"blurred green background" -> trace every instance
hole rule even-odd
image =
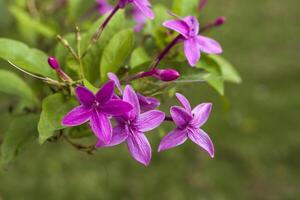
[[[0,172],[0,200],[37,199],[49,200],[70,199],[78,200],[85,199],[150,199],[170,199],[175,200],[192,199],[230,199],[300,199],[300,133],[299,113],[300,107],[300,73],[299,62],[300,28],[299,23],[300,15],[299,0],[276,1],[272,0],[219,0],[209,2],[205,10],[207,19],[212,19],[219,15],[226,15],[227,24],[212,33],[213,37],[220,41],[224,49],[224,54],[237,68],[244,80],[241,85],[226,84],[226,97],[222,98],[206,84],[202,83],[197,91],[190,89],[184,92],[192,101],[193,105],[203,101],[212,101],[214,105],[212,116],[204,128],[210,135],[214,141],[216,152],[215,158],[211,159],[201,150],[189,142],[178,148],[159,154],[154,152],[151,165],[146,168],[134,162],[128,153],[125,145],[98,151],[95,156],[90,156],[75,150],[64,142],[33,146],[23,154],[7,169]],[[16,30],[7,28],[12,19],[7,15],[2,1],[0,1],[0,37],[10,37]],[[154,151],[159,143],[157,136],[149,134]],[[7,109],[6,97],[1,94],[0,111]],[[1,131],[8,122],[0,121]],[[4,134],[0,131],[0,137]]]

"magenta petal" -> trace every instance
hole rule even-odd
[[[148,140],[144,134],[139,133],[135,133],[134,136],[129,136],[127,139],[127,145],[130,152],[133,158],[144,165],[147,166],[149,165],[151,158],[151,147]]]
[[[112,127],[110,122],[107,116],[95,109],[90,120],[90,125],[94,133],[98,139],[102,140],[104,144],[109,144],[111,140],[112,136]]]
[[[189,17],[185,17],[183,20],[188,24],[189,28],[189,36],[196,36],[198,34],[199,30],[199,23],[196,17],[192,16],[187,16]]]
[[[130,85],[127,85],[124,90],[123,96],[123,100],[131,104],[133,107],[132,111],[131,111],[127,114],[130,119],[132,119],[139,115],[140,111],[140,107],[137,95],[133,89]]]
[[[108,12],[109,12],[114,8],[106,1],[108,0],[97,0],[97,9],[99,13],[103,15],[107,13]]]
[[[189,27],[187,23],[182,20],[168,20],[163,23],[163,27],[164,26],[179,33],[185,37],[186,38],[190,37],[189,36],[188,33],[189,35]]]
[[[194,117],[192,121],[192,124],[196,127],[201,127],[208,119],[212,109],[212,104],[210,103],[202,103],[194,108],[192,112]]]
[[[209,154],[213,159],[214,155],[214,146],[210,138],[203,130],[199,129],[190,129],[188,132],[188,137],[195,143],[201,147],[209,153]]]
[[[146,97],[138,93],[137,94],[140,106],[141,111],[144,112],[152,110],[156,108],[160,105],[160,103],[156,98],[152,97]]]
[[[112,97],[114,92],[114,88],[115,86],[114,81],[109,81],[103,85],[97,93],[96,96],[97,101],[101,104],[103,104],[110,100]]]
[[[187,136],[187,132],[188,131],[184,130],[175,129],[166,135],[161,141],[159,146],[158,151],[159,152],[172,148],[173,148],[182,144],[186,141],[188,137]]]
[[[133,106],[129,103],[122,100],[114,99],[108,102],[101,107],[101,111],[108,115],[115,116],[119,116],[129,112],[133,109]]]
[[[82,86],[78,86],[75,91],[76,93],[77,98],[79,102],[83,105],[87,106],[91,106],[95,100],[95,96],[94,95],[91,91],[86,88]]]
[[[176,96],[179,101],[189,114],[190,112],[191,114],[191,106],[189,102],[184,95],[180,94],[181,93],[176,93]]]
[[[144,2],[142,2],[139,0],[134,0],[133,2],[136,7],[147,17],[151,19],[154,19],[154,15],[152,10],[151,9],[150,5],[144,4]]]
[[[118,77],[113,73],[108,73],[108,76],[110,80],[114,81],[115,84],[121,94],[123,93],[121,85]]]
[[[113,135],[111,140],[109,144],[105,144],[102,140],[98,140],[96,146],[97,148],[108,147],[114,146],[118,145],[122,143],[127,139],[128,135],[128,134],[124,128],[119,126],[118,126],[113,129]]]
[[[220,44],[216,41],[210,38],[202,36],[197,36],[197,42],[199,46],[200,50],[208,54],[218,54],[222,53],[222,48]]]
[[[176,106],[172,106],[174,107],[171,107],[170,111],[172,118],[177,126],[178,127],[184,127],[192,120],[192,116],[184,109],[180,107]]]
[[[64,116],[63,120],[62,121],[62,125],[65,126],[77,126],[82,124],[86,122],[90,119],[92,113],[92,109],[88,108],[84,106],[79,106],[77,107],[76,107]]]
[[[195,66],[199,60],[200,58],[200,52],[199,45],[197,45],[196,40],[195,38],[191,38],[184,41],[184,52],[186,57],[188,61],[191,66]]]
[[[165,117],[165,113],[161,111],[155,110],[151,111],[150,111],[140,114],[137,119],[135,123],[137,127],[140,132],[146,132],[154,129],[157,127],[164,121]]]

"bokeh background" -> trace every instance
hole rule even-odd
[[[300,58],[299,54],[300,36],[300,17],[299,0],[276,1],[272,0],[219,0],[209,2],[205,10],[208,20],[220,15],[226,15],[227,24],[212,33],[213,37],[220,41],[225,49],[224,54],[236,67],[244,79],[241,85],[226,84],[226,97],[221,97],[206,84],[202,83],[196,90],[189,89],[184,92],[192,101],[193,105],[203,101],[211,101],[215,104],[212,116],[204,128],[211,136],[215,145],[216,157],[211,159],[202,151],[190,142],[176,149],[159,154],[155,153],[151,164],[147,169],[133,161],[128,153],[125,145],[98,151],[95,156],[90,156],[75,150],[64,142],[33,146],[18,158],[8,169],[0,171],[0,200],[37,199],[49,200],[70,199],[78,200],[85,199],[147,199],[195,200],[200,199],[225,200],[240,199],[292,199],[300,199],[300,122],[300,89]],[[10,26],[14,21],[8,13],[3,0],[0,0],[0,37],[9,37],[17,34],[15,29]],[[0,107],[2,113],[6,108],[7,96],[0,95]],[[154,149],[158,144],[157,136],[149,135]],[[8,122],[0,121],[0,130],[4,129]],[[1,130],[0,138],[4,134]]]

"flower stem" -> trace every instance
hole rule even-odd
[[[170,50],[179,42],[182,37],[181,35],[178,35],[175,39],[168,44],[162,52],[158,55],[154,61],[150,66],[150,70],[154,70],[159,64],[163,58],[167,55]]]
[[[76,33],[77,49],[77,55],[80,71],[80,77],[81,79],[85,79],[84,73],[84,69],[81,56],[81,37],[80,30],[78,26],[76,26]]]
[[[119,3],[118,5],[114,7],[114,8],[109,15],[104,21],[94,34],[91,39],[90,43],[87,48],[84,52],[81,57],[83,58],[88,52],[92,47],[99,39],[100,38],[102,33],[104,29],[110,21],[112,18],[120,8]]]
[[[175,45],[179,42],[182,37],[183,36],[179,35],[169,43],[165,48],[155,59],[150,65],[149,68],[149,70],[147,71],[140,72],[131,76],[130,76],[123,81],[121,82],[126,83],[127,83],[132,81],[138,79],[151,76],[154,74],[155,74],[155,70],[161,61]]]

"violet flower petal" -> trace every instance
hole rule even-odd
[[[109,147],[118,145],[122,143],[126,140],[128,136],[128,132],[122,127],[118,126],[113,129],[113,135],[111,140],[109,144],[105,144],[102,140],[98,140],[96,146],[98,148]]]
[[[176,93],[176,96],[179,101],[189,114],[190,112],[191,114],[191,106],[189,102],[185,96],[179,93]]]
[[[82,105],[77,107],[76,107],[70,111],[70,112],[65,115],[62,121],[62,125],[65,126],[77,126],[82,124],[86,122],[90,119],[92,113],[92,109]]]
[[[140,114],[137,119],[135,123],[137,127],[137,129],[141,132],[146,132],[152,130],[156,128],[164,121],[165,117],[165,113],[161,111],[155,110],[151,110],[153,111],[150,111]]]
[[[132,14],[133,18],[136,23],[134,30],[137,32],[140,32],[143,28],[147,20],[147,19],[143,13],[137,8],[134,6],[132,10]]]
[[[114,99],[109,101],[101,107],[101,111],[108,115],[115,116],[119,116],[129,112],[133,109],[133,106],[131,104],[124,101],[122,100]]]
[[[117,88],[121,94],[123,93],[121,85],[119,79],[116,74],[112,73],[108,73],[108,76],[110,80],[114,81],[115,84]]]
[[[133,2],[136,7],[147,17],[151,19],[154,19],[154,14],[150,7],[150,6],[149,2],[148,4],[144,4],[145,1],[141,2],[140,0],[134,0]]]
[[[192,37],[194,38],[190,38],[184,41],[184,52],[186,57],[188,61],[191,66],[195,66],[199,60],[200,58],[200,52],[199,45],[197,45],[196,40],[196,38]]]
[[[77,98],[79,102],[83,105],[90,107],[94,102],[95,101],[95,97],[93,93],[89,90],[86,88],[82,86],[78,86],[75,91],[76,93]]]
[[[111,11],[113,8],[107,1],[108,0],[98,0],[96,1],[97,3],[97,9],[100,14],[103,15]]]
[[[185,37],[186,38],[190,37],[189,36],[189,27],[187,23],[182,20],[168,20],[163,23],[163,27],[164,26],[179,33]]]
[[[109,101],[112,97],[114,92],[114,88],[115,86],[114,81],[109,81],[103,85],[97,93],[96,96],[97,101],[101,104],[103,104]]]
[[[111,140],[112,136],[112,127],[110,122],[107,116],[97,110],[93,110],[95,111],[93,112],[90,120],[90,125],[93,131],[97,137],[98,139],[102,140],[104,144],[109,144]]]
[[[123,100],[129,103],[133,106],[133,109],[128,113],[125,115],[129,117],[129,119],[133,119],[139,115],[140,111],[140,107],[137,95],[133,89],[130,85],[127,85],[124,90],[123,96]]]
[[[187,125],[192,119],[192,117],[186,110],[182,108],[177,106],[172,106],[174,107],[171,107],[170,111],[172,118],[177,126],[178,127],[183,127]]]
[[[140,108],[142,112],[146,112],[152,110],[156,108],[160,105],[160,103],[156,98],[152,97],[146,97],[138,93],[137,94],[140,106]]]
[[[189,28],[189,36],[191,36],[192,37],[197,35],[199,31],[199,23],[197,18],[193,16],[187,16],[189,17],[185,17],[183,20],[188,24]]]
[[[196,127],[201,127],[208,119],[212,109],[212,104],[210,103],[202,103],[195,107],[192,111],[194,118],[193,116],[192,124]]]
[[[220,44],[216,41],[210,38],[203,36],[199,36],[201,35],[197,36],[197,43],[199,46],[200,50],[208,54],[218,54],[222,53],[222,48]]]
[[[182,144],[188,139],[187,132],[186,130],[175,129],[166,135],[161,141],[159,145],[158,152],[160,152],[168,149],[173,148]]]
[[[128,149],[130,152],[133,158],[144,165],[147,166],[149,165],[151,158],[151,147],[148,140],[144,134],[140,133],[134,133],[133,137],[132,135],[127,138],[127,143]]]
[[[200,129],[189,129],[188,132],[188,137],[195,143],[201,147],[208,152],[211,157],[213,158],[214,156],[214,146],[210,138],[207,133]]]

